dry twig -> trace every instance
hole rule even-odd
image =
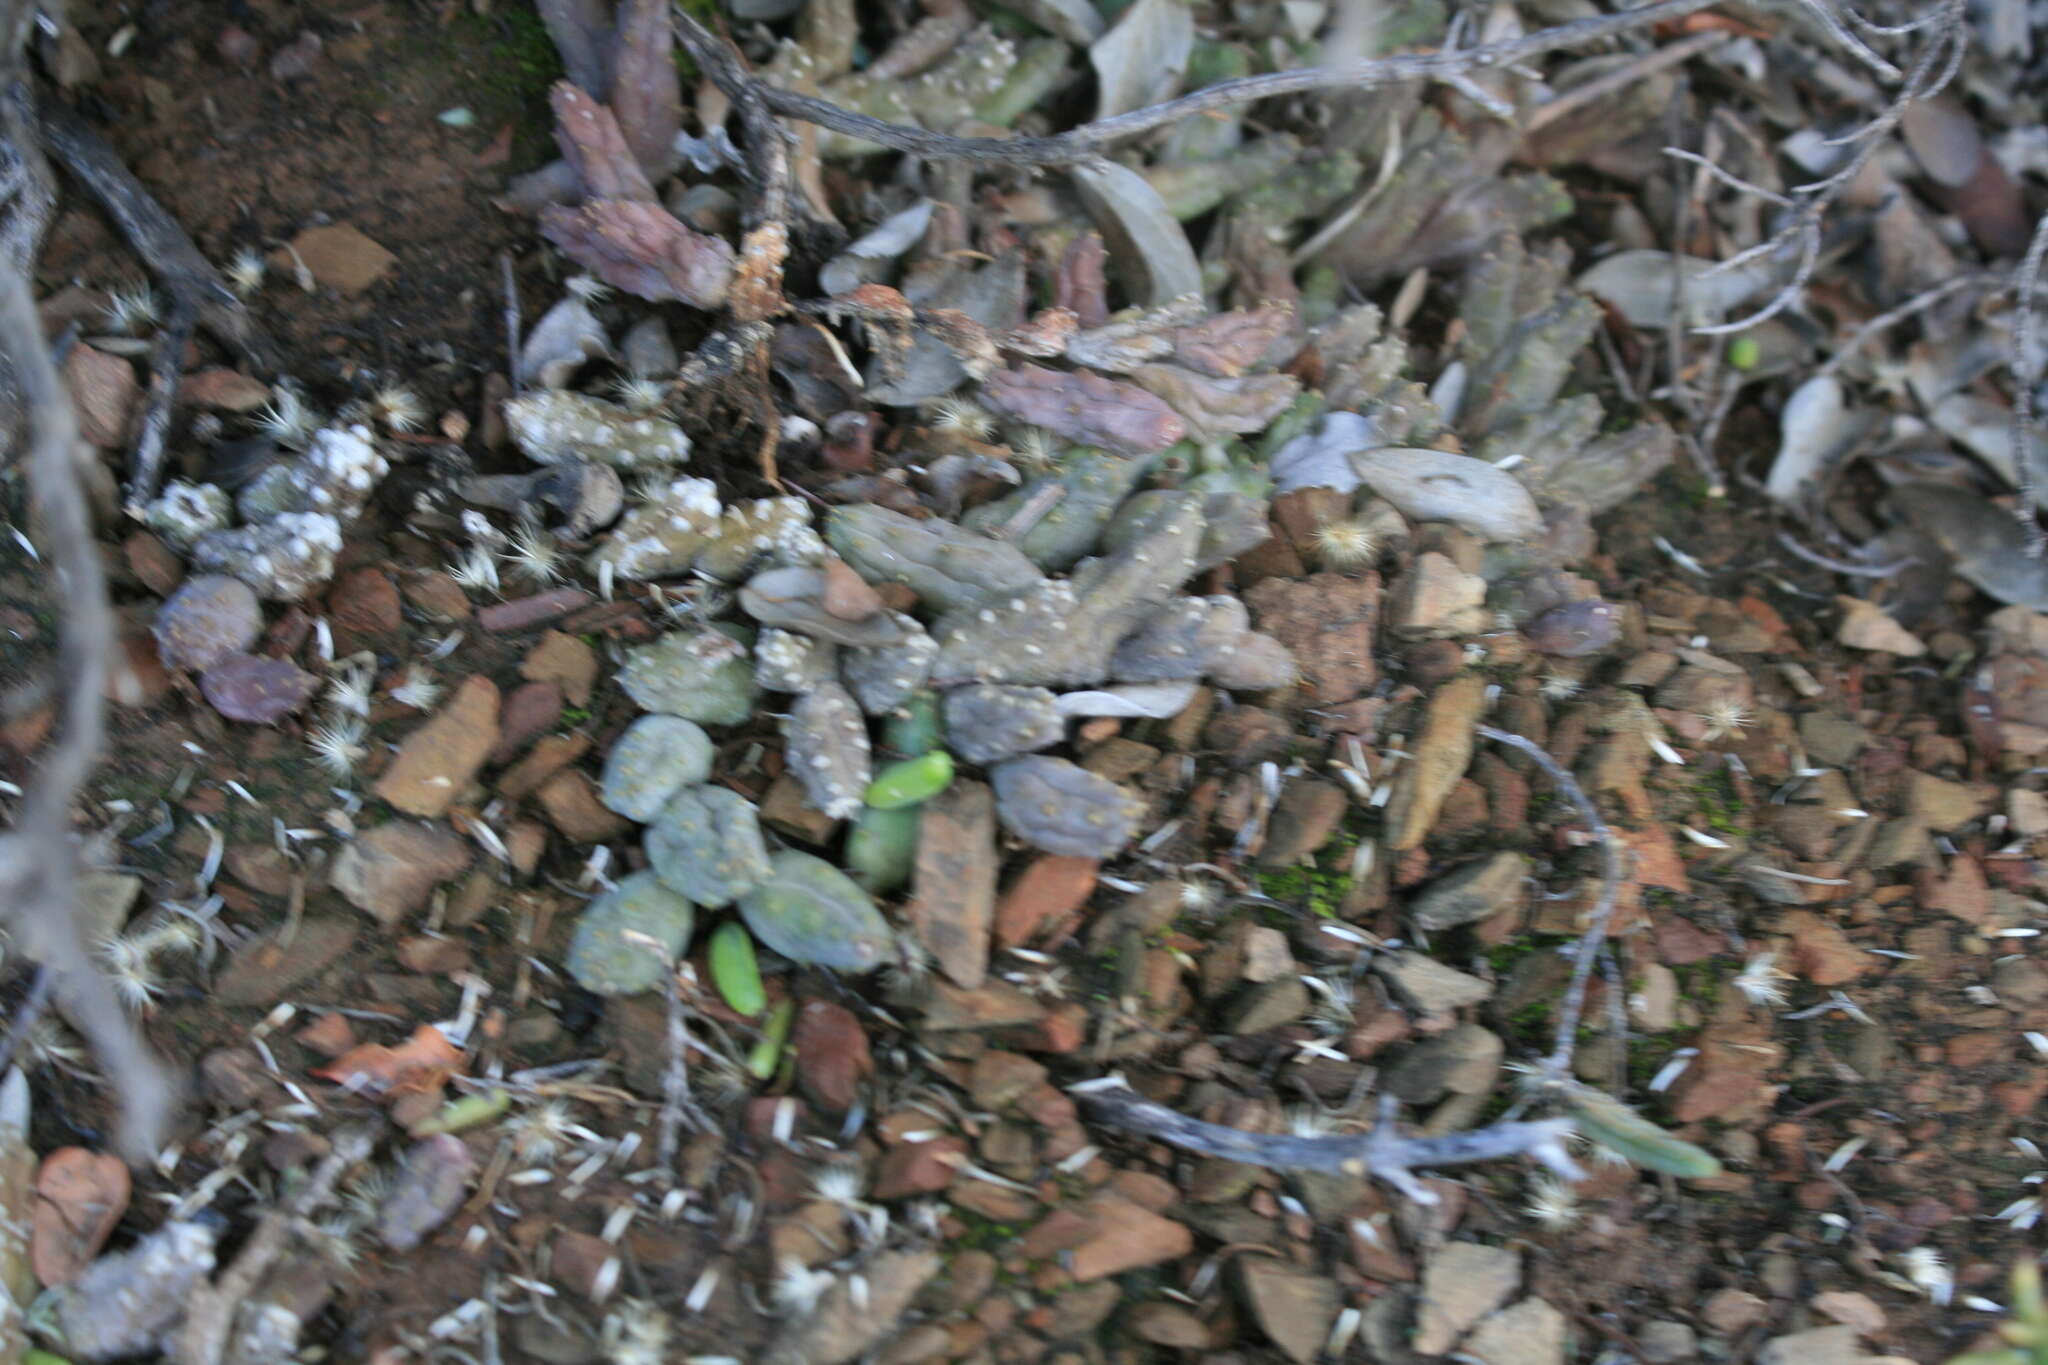
[[[2008,364],[2014,387],[2011,434],[2012,458],[2019,495],[2014,510],[2026,539],[2029,557],[2039,560],[2044,550],[2044,535],[2036,514],[2034,495],[2036,481],[2034,392],[2040,377],[2033,358],[2038,336],[2039,316],[2034,297],[2048,250],[2048,214],[2039,220],[2022,264],[2015,277],[2015,300],[2019,315],[2013,330]]]
[[[219,1365],[238,1311],[285,1249],[292,1224],[331,1199],[336,1185],[345,1173],[368,1156],[374,1143],[368,1130],[350,1129],[338,1134],[330,1151],[295,1195],[267,1210],[230,1267],[215,1284],[201,1286],[189,1306],[170,1358],[178,1365]]]
[[[62,576],[65,606],[58,653],[64,681],[62,734],[45,756],[16,828],[0,838],[0,913],[25,955],[45,965],[51,976],[51,997],[63,1014],[90,1041],[121,1109],[120,1148],[130,1161],[146,1161],[158,1151],[174,1105],[177,1087],[137,1031],[84,944],[74,907],[76,849],[70,830],[70,808],[102,746],[104,696],[114,635],[112,614],[76,461],[78,438],[72,406],[47,352],[27,281],[10,263],[0,262],[0,346],[19,383],[32,434],[26,465],[30,487],[42,517],[51,566]],[[8,119],[3,133],[28,155],[19,120]]]
[[[996,165],[1044,168],[1094,161],[1114,144],[1187,118],[1269,98],[1326,89],[1357,91],[1413,82],[1455,82],[1475,72],[1500,69],[1555,50],[1582,47],[1705,9],[1713,0],[1659,0],[1632,10],[1559,24],[1511,41],[1435,53],[1407,54],[1324,67],[1308,67],[1219,82],[1179,98],[1082,125],[1053,137],[965,138],[887,122],[849,111],[823,100],[746,79],[772,112],[901,151],[934,158],[958,158]],[[715,64],[706,70],[729,96],[733,95]],[[686,37],[695,56],[697,45]]]

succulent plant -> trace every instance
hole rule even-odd
[[[642,824],[655,818],[671,798],[683,788],[703,783],[710,777],[716,749],[704,731],[694,722],[674,715],[654,714],[640,717],[623,732],[607,755],[601,782],[601,800],[608,809]]]
[[[628,510],[587,559],[593,575],[608,563],[617,577],[636,581],[659,578],[686,572],[722,527],[722,509],[713,483],[706,478],[679,478],[664,484],[658,495]]]
[[[890,716],[885,725],[883,736],[886,749],[905,758],[915,758],[937,749],[942,740],[941,711],[938,695],[927,687],[913,693]]]
[[[1004,827],[1026,843],[1050,853],[1065,856],[1106,859],[1121,851],[1134,834],[1141,807],[1137,801],[1116,784],[1066,760],[1031,754],[1004,762],[991,771],[997,814]]]
[[[166,483],[161,494],[143,508],[143,524],[175,549],[185,552],[200,535],[230,526],[234,509],[228,495],[216,485],[175,479]]]
[[[581,986],[601,996],[624,996],[650,990],[660,983],[668,966],[682,953],[690,938],[695,916],[692,902],[665,885],[653,872],[644,870],[622,878],[614,888],[592,900],[579,916],[567,957],[568,970]]]
[[[1120,642],[1111,658],[1109,676],[1117,681],[1140,682],[1202,677],[1218,650],[1229,648],[1249,632],[1249,618],[1241,602],[1234,597],[1218,598],[1179,597],[1166,602]]]
[[[740,724],[752,716],[758,692],[746,644],[724,628],[672,631],[654,641],[629,651],[618,677],[622,687],[643,709],[709,724]]]
[[[1029,529],[1013,540],[1017,547],[1043,570],[1064,570],[1095,549],[1108,522],[1149,467],[1149,459],[1113,454],[1098,449],[1082,448],[1069,453],[1056,473],[1032,480],[1006,496],[974,508],[960,520],[963,528],[991,535],[1003,528],[1019,511],[1056,495],[1057,499]]]
[[[765,690],[799,694],[834,679],[839,659],[838,647],[827,641],[817,640],[806,635],[771,627],[761,633],[754,650],[756,683]]]
[[[723,583],[736,583],[745,579],[751,569],[764,562],[780,565],[816,564],[825,554],[824,543],[812,527],[810,509],[802,499],[793,496],[750,500],[727,508],[707,543],[698,552],[692,564],[697,573]]]
[[[1016,43],[987,25],[979,25],[950,49],[945,58],[925,71],[910,76],[860,72],[842,76],[826,84],[820,93],[840,106],[894,123],[937,129],[949,129],[969,121],[986,120],[985,108],[1001,96],[1019,60]],[[818,153],[831,159],[863,155],[875,150],[874,144],[842,132],[820,131]]]
[[[934,749],[917,756],[901,760],[880,770],[864,795],[868,804],[879,809],[892,810],[912,807],[930,799],[946,788],[954,778],[954,762],[950,752]]]
[[[927,682],[940,647],[916,620],[904,613],[891,613],[904,631],[903,638],[894,644],[844,650],[840,657],[841,674],[851,693],[870,716],[888,715],[906,704]]]
[[[286,513],[325,513],[344,525],[358,516],[390,465],[377,451],[367,426],[327,427],[315,432],[304,455],[270,466],[236,494],[236,507],[244,522],[254,526]]]
[[[843,971],[866,972],[887,960],[894,940],[888,924],[865,891],[831,863],[806,853],[787,851],[776,854],[766,878],[740,898],[738,910],[759,941],[793,961]]]
[[[786,764],[803,786],[810,805],[827,816],[839,820],[858,813],[873,773],[870,743],[865,720],[853,698],[840,683],[828,681],[799,697],[783,724]]]
[[[645,832],[644,847],[654,872],[669,889],[697,904],[713,908],[730,904],[768,874],[768,858],[754,805],[736,793],[713,784],[681,790],[663,806]]]
[[[862,620],[849,620],[832,614],[825,604],[826,576],[822,569],[799,565],[766,569],[755,574],[739,592],[740,607],[760,623],[848,646],[872,647],[898,644],[909,634],[898,613],[879,612]]]
[[[972,684],[947,691],[943,699],[947,743],[951,751],[972,762],[984,765],[1056,744],[1064,735],[1064,725],[1054,694],[1045,688]]]
[[[536,390],[506,402],[503,409],[508,430],[523,454],[538,463],[552,464],[570,460],[589,460],[626,469],[682,464],[690,454],[690,440],[677,424],[663,417],[641,413],[583,394],[562,390]]]
[[[221,574],[209,574],[188,579],[159,607],[153,629],[161,662],[171,668],[202,671],[226,656],[246,651],[257,639],[263,630],[263,614],[254,589],[240,579]]]
[[[1106,679],[1114,646],[1154,607],[1168,598],[1191,574],[1205,523],[1198,512],[1185,510],[1119,550],[1081,564],[1069,580],[1050,581],[1003,601],[950,612],[934,628],[941,647],[932,678],[940,687],[978,681],[1059,687],[1092,685]]]
[[[1232,647],[1215,656],[1209,664],[1206,677],[1218,686],[1234,691],[1262,691],[1289,686],[1298,681],[1300,674],[1297,664],[1286,646],[1273,636],[1257,632],[1248,632]]]
[[[859,884],[873,895],[884,895],[908,883],[915,863],[921,819],[917,806],[884,809],[864,804],[855,816],[847,837],[843,859]]]
[[[917,519],[871,504],[852,504],[834,508],[827,518],[825,539],[869,583],[894,582],[909,586],[922,601],[939,610],[955,610],[1040,584],[1045,575],[1016,545],[990,539],[949,522]]]
[[[332,576],[335,558],[342,547],[340,525],[334,516],[320,512],[295,513],[286,512],[256,526],[218,530],[201,535],[191,548],[192,565],[203,573],[229,574],[241,580],[270,600],[296,601]]]

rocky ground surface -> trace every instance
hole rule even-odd
[[[1705,99],[1827,36],[1746,10],[1700,28],[1730,61],[1687,79],[1654,70],[1604,120],[1547,118],[1503,175],[1481,107],[1454,90],[1288,111],[1335,150],[1236,116],[1149,147],[1150,189],[1067,190],[1019,175],[887,182],[888,161],[802,145],[796,174],[849,228],[791,276],[843,300],[775,332],[770,430],[730,380],[670,389],[723,299],[593,288],[568,209],[508,174],[546,160],[548,82],[565,69],[531,13],[366,5],[343,16],[279,5],[72,17],[74,93],[213,259],[250,253],[250,306],[288,354],[288,384],[196,351],[183,382],[174,485],[141,520],[104,523],[123,636],[110,749],[78,820],[94,862],[80,911],[153,1042],[193,1087],[180,1132],[152,1170],[120,1166],[92,1059],[56,1019],[23,1015],[1,1177],[66,1359],[148,1357],[179,1318],[95,1313],[118,1285],[179,1302],[322,1169],[337,1195],[303,1211],[252,1298],[286,1339],[338,1361],[1052,1361],[1935,1362],[1969,1347],[2002,1317],[2007,1269],[2038,1241],[2048,979],[2036,949],[2048,876],[2048,599],[1923,507],[2002,529],[2007,494],[1960,454],[2011,399],[1982,342],[1887,337],[1813,389],[1830,347],[1928,281],[1913,242],[1988,271],[2025,186],[2025,147],[2000,146],[2012,179],[1964,199],[1899,135],[1862,189],[1866,217],[1791,324],[1701,343],[1686,375],[1714,405],[1703,466],[1658,409],[1670,247],[1733,256],[1761,229],[1711,178],[1678,180],[1696,222],[1673,238],[1661,108]],[[1145,68],[1117,45],[1178,42],[1167,0],[1113,14],[1043,2],[1001,30],[962,23],[889,102],[853,63],[912,26],[816,1],[734,24],[761,65],[888,118],[1062,127],[1084,44],[1106,100]],[[1643,1130],[1574,1146],[1575,1178],[1521,1158],[1423,1173],[1424,1203],[1378,1180],[1205,1156],[1103,1120],[1083,1084],[1113,1075],[1178,1114],[1272,1137],[1362,1134],[1381,1115],[1428,1136],[1554,1111],[1540,1071],[1603,880],[1601,838],[1541,764],[1483,728],[1531,740],[1594,801],[1622,855],[1609,943],[1573,1034],[1573,1083],[1633,1106]],[[115,468],[141,386],[120,247],[86,208],[60,217],[38,280],[88,437]],[[55,714],[44,678],[61,614],[24,508],[0,546],[1,773],[29,783]],[[688,251],[735,234],[745,184],[710,151],[655,179]],[[646,125],[621,74],[609,108],[553,93],[589,192]],[[1248,6],[1197,9],[1208,80],[1267,65],[1285,34]],[[1199,298],[1125,268],[1169,200]],[[506,378],[499,253],[528,307],[518,395]],[[2002,336],[2012,316],[1963,292],[1943,322]],[[1979,50],[1952,100],[2002,127]]]

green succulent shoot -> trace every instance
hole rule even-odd
[[[1951,1358],[1945,1365],[2048,1365],[2048,1303],[2043,1300],[2040,1270],[2036,1262],[2029,1257],[2016,1263],[2011,1271],[2010,1286],[2012,1320],[1997,1325],[1996,1332],[2010,1345],[1968,1352]]]

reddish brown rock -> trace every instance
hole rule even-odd
[[[994,937],[997,944],[1003,947],[1025,946],[1042,931],[1074,915],[1087,901],[1097,882],[1100,860],[1042,854],[1029,863],[1004,894],[995,911]]]
[[[497,686],[478,674],[465,680],[449,702],[435,716],[408,736],[373,790],[375,795],[406,813],[435,818],[445,813],[465,786],[473,780],[497,741],[500,700]]]
[[[185,374],[179,383],[178,396],[181,401],[229,412],[251,412],[270,401],[270,390],[262,381],[227,368],[216,367]]]
[[[1927,867],[1915,869],[1914,887],[1918,903],[1922,909],[1945,912],[1974,927],[1981,927],[1989,917],[1991,909],[1990,891],[1983,871],[1977,860],[1967,854],[1959,854],[1952,859],[1945,873],[1935,868]]]
[[[401,820],[379,825],[345,844],[336,856],[330,875],[332,885],[351,903],[387,925],[422,907],[434,887],[467,869],[472,857],[470,846],[447,828]]]
[[[621,837],[632,828],[631,822],[611,811],[602,804],[593,781],[581,770],[569,769],[557,773],[538,788],[535,796],[549,822],[575,844],[596,844]]]
[[[1075,1280],[1082,1283],[1179,1258],[1192,1251],[1195,1240],[1187,1227],[1106,1192],[1091,1201],[1086,1211],[1095,1228],[1089,1239],[1074,1247],[1069,1267]]]
[[[484,629],[494,632],[508,632],[532,628],[552,622],[589,604],[593,599],[589,593],[577,587],[560,587],[527,597],[491,605],[476,611],[476,619]]]
[[[472,614],[472,607],[466,594],[450,575],[440,570],[410,572],[404,579],[402,590],[405,600],[426,616],[439,621],[456,621],[466,619]]]
[[[389,575],[379,568],[367,567],[353,570],[338,576],[327,597],[329,615],[336,625],[362,634],[381,635],[397,631],[403,625],[399,590]]]
[[[185,577],[183,560],[156,536],[146,531],[137,531],[122,542],[124,560],[130,572],[143,586],[163,597],[169,597]]]
[[[1378,678],[1373,648],[1382,589],[1377,573],[1367,572],[1357,578],[1323,572],[1299,579],[1269,578],[1258,582],[1244,594],[1258,629],[1276,637],[1291,653],[1317,704],[1349,702],[1369,691]]]
[[[590,746],[590,737],[580,734],[546,735],[536,742],[529,753],[505,771],[497,780],[496,790],[499,795],[516,800],[531,794],[558,772],[580,759]]]
[[[851,1109],[858,1099],[860,1083],[875,1070],[866,1034],[857,1017],[844,1007],[830,1001],[814,1000],[806,1002],[797,1016],[790,1042],[796,1056],[796,1082],[821,1111],[840,1115]]]
[[[548,631],[522,661],[520,672],[522,677],[534,682],[555,684],[569,704],[578,707],[588,706],[599,667],[595,652],[581,638],[558,631]]]
[[[102,450],[125,447],[139,386],[131,363],[80,343],[72,347],[63,364],[63,378],[72,395],[81,437]]]
[[[960,1162],[968,1158],[968,1146],[964,1139],[948,1134],[920,1142],[903,1143],[888,1149],[879,1164],[872,1193],[876,1200],[890,1200],[938,1192],[952,1183]]]
[[[494,765],[509,762],[537,737],[554,729],[560,721],[564,699],[561,689],[553,682],[529,682],[515,688],[505,696],[499,719],[499,735],[488,760]]]
[[[993,796],[987,785],[962,779],[923,805],[920,816],[913,896],[908,913],[909,925],[948,978],[963,988],[975,990],[986,980],[991,928],[994,916],[997,863]]]
[[[1786,915],[1783,926],[1791,935],[1791,961],[1796,974],[1816,985],[1835,986],[1847,983],[1875,969],[1878,961],[1855,946],[1839,927],[1811,912],[1800,911]]]

